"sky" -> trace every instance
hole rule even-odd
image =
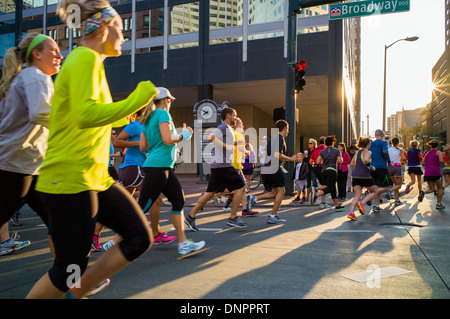
[[[391,44],[397,40],[415,36],[420,37],[416,42],[401,41],[395,44],[387,50],[386,95],[386,113],[387,117],[403,109],[410,110],[425,106],[431,102],[432,90],[432,68],[445,50],[445,0],[410,0],[410,12],[386,14],[361,18],[361,119],[364,123],[364,132],[367,131],[367,115],[369,115],[369,132],[372,137],[374,130],[382,127],[383,84],[384,70],[384,47]]]

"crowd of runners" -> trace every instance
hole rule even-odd
[[[25,203],[39,215],[47,227],[49,247],[54,259],[52,267],[32,288],[26,298],[82,298],[99,292],[109,284],[108,278],[145,253],[152,245],[167,244],[177,240],[179,257],[185,257],[201,250],[206,245],[204,241],[194,242],[186,237],[184,225],[197,232],[196,217],[210,199],[220,194],[228,197],[229,218],[225,222],[231,227],[244,228],[248,226],[241,217],[258,215],[254,208],[258,201],[273,200],[272,210],[267,219],[268,224],[286,223],[277,215],[285,195],[286,170],[282,163],[294,162],[293,180],[297,191],[296,202],[320,202],[320,208],[328,207],[325,198],[329,193],[336,211],[347,210],[341,203],[352,191],[354,195],[347,217],[356,221],[355,208],[364,215],[366,205],[373,203],[373,212],[382,211],[379,205],[383,193],[394,196],[396,205],[400,205],[399,191],[403,183],[403,167],[406,162],[411,180],[404,191],[408,194],[417,181],[420,202],[427,193],[436,193],[437,209],[445,208],[441,202],[444,189],[450,182],[449,144],[441,152],[435,139],[427,143],[430,150],[422,155],[415,140],[408,151],[402,148],[398,139],[393,137],[390,148],[382,130],[376,130],[374,142],[365,136],[353,141],[350,147],[330,136],[309,140],[308,149],[301,153],[288,155],[285,140],[289,133],[289,124],[281,119],[274,124],[279,133],[270,137],[264,136],[257,156],[242,134],[244,125],[234,108],[224,108],[221,113],[222,122],[208,137],[214,148],[208,187],[188,213],[184,212],[185,199],[182,186],[173,170],[176,160],[176,143],[191,139],[194,130],[185,124],[178,133],[169,111],[175,98],[167,88],[154,86],[150,81],[140,82],[132,93],[124,100],[113,103],[106,79],[103,62],[106,57],[120,56],[123,39],[121,18],[106,0],[68,0],[59,2],[57,12],[63,22],[69,18],[68,6],[75,3],[80,7],[84,45],[76,48],[67,56],[61,68],[62,55],[56,42],[44,34],[28,33],[18,46],[9,50],[5,56],[0,91],[0,254],[6,255],[27,247],[30,243],[10,236],[9,223],[20,225],[16,214]],[[171,205],[171,219],[177,236],[170,236],[159,228],[160,209],[164,196]],[[260,166],[265,191],[257,196],[249,194],[252,171],[257,162]],[[72,285],[68,284],[69,268],[74,265],[79,266],[81,277]],[[117,234],[113,239],[101,245],[101,232],[107,226]],[[87,267],[91,250],[103,252],[96,262]],[[428,184],[428,190],[422,190],[421,175]],[[116,172],[114,162],[122,157],[123,161]],[[54,84],[50,77],[58,73]],[[115,128],[124,128],[118,136]],[[149,212],[150,226],[145,216]]]

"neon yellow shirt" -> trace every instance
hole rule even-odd
[[[243,157],[245,153],[240,151],[237,147],[244,147],[245,143],[245,140],[243,134],[239,132],[234,131],[235,139],[237,143],[234,150],[232,164],[235,169],[242,169],[243,167],[242,163],[243,159]]]
[[[144,107],[157,93],[155,86],[149,81],[140,82],[134,91],[124,100],[117,102],[112,102],[102,60],[98,53],[86,47],[78,47],[71,52],[65,60],[60,72],[55,81],[55,88],[49,122],[49,129],[48,148],[40,172],[36,187],[38,191],[54,194],[73,194],[88,190],[103,191],[109,188],[114,182],[107,172],[110,144],[111,124],[120,120]]]

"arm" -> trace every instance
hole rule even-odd
[[[228,145],[219,140],[216,135],[213,133],[211,133],[208,138],[208,140],[217,146],[221,148],[225,149],[230,152],[234,151],[234,145]]]
[[[139,148],[141,152],[145,152],[148,151],[149,147],[149,144],[147,139],[144,133],[141,133],[140,139],[139,142]]]
[[[344,154],[342,156],[343,161],[342,164],[348,164],[346,165],[350,164],[351,160],[349,154],[346,152],[344,152]]]
[[[384,158],[388,164],[388,166],[391,166],[391,163],[389,153],[387,147],[388,146],[386,146],[382,148],[382,154]]]
[[[117,137],[113,143],[113,146],[119,148],[124,148],[136,146],[139,146],[139,141],[128,141],[126,140],[132,136],[124,130],[117,136]]]
[[[337,159],[336,163],[338,164],[342,164],[343,160],[342,156],[338,156]]]
[[[118,102],[102,103],[97,102],[106,94],[110,94],[108,89],[104,87],[105,84],[103,62],[92,52],[83,52],[76,57],[76,61],[72,61],[71,70],[71,74],[69,80],[69,93],[72,98],[70,107],[74,109],[72,113],[77,124],[82,129],[87,128],[98,127],[111,124],[137,111],[149,103],[152,98],[156,95],[157,91],[154,85],[149,81],[144,81],[139,83],[134,91],[124,100]]]

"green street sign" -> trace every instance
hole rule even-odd
[[[359,1],[355,2],[343,3],[329,5],[329,19],[332,20],[347,18],[390,13],[403,12],[410,10],[410,0],[371,0],[367,1]]]

